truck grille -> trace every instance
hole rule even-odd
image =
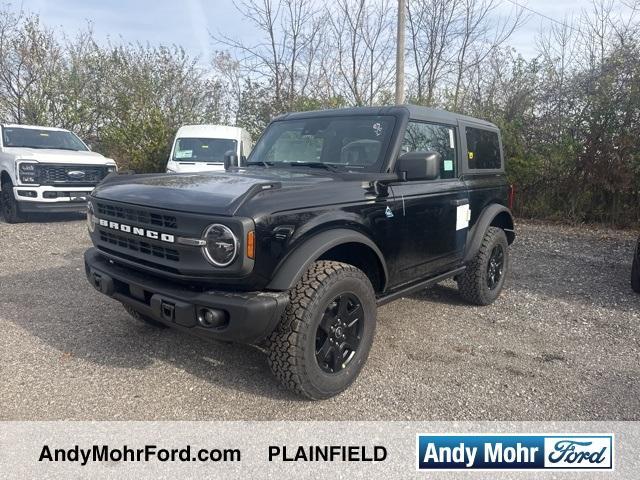
[[[118,246],[136,252],[146,255],[164,259],[175,262],[179,262],[180,258],[178,250],[167,248],[149,243],[144,241],[134,239],[100,230],[100,240],[103,242]]]
[[[113,205],[97,202],[97,211],[99,216],[106,216],[122,220],[126,220],[131,222],[171,229],[178,229],[176,216],[154,213],[144,210],[133,208]]]
[[[43,185],[56,185],[56,186],[85,184],[94,185],[100,182],[108,173],[107,166],[60,165],[35,164],[35,171],[36,183]]]

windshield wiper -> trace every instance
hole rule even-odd
[[[21,148],[40,149],[45,149],[49,147],[38,146],[22,145],[5,145],[6,147],[15,148]]]
[[[292,166],[306,167],[315,168],[322,168],[329,171],[336,173],[344,171],[336,166],[337,165],[327,163],[319,162],[288,162],[287,165]]]
[[[43,146],[23,145],[6,145],[7,147],[14,148],[20,148],[41,149],[63,150],[76,151],[80,151],[80,150],[68,147]]]
[[[254,161],[250,162],[247,162],[246,165],[249,166],[263,166],[266,168],[268,168],[274,165],[274,163],[269,161]]]

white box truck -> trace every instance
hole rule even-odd
[[[244,129],[237,127],[218,125],[187,125],[181,127],[177,132],[166,168],[166,173],[179,173],[224,170],[224,157],[227,152],[233,151],[239,159],[247,158],[252,148],[252,140],[250,134]]]

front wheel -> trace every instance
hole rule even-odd
[[[484,236],[479,250],[475,256],[469,263],[466,269],[457,279],[459,290],[463,298],[469,302],[478,305],[488,305],[494,302],[501,293],[509,266],[508,243],[504,230],[496,227],[489,227]]]
[[[2,182],[2,188],[0,198],[1,207],[3,216],[6,222],[11,224],[24,222],[25,220],[24,216],[20,210],[18,203],[14,196],[12,183],[9,181]]]
[[[341,393],[357,378],[366,361],[374,338],[376,319],[376,304],[374,290],[367,276],[354,266],[334,261],[318,261],[313,263],[290,293],[290,302],[286,309],[280,324],[267,340],[268,362],[275,376],[289,389],[310,399],[326,399]]]

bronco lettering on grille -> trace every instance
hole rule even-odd
[[[145,229],[140,227],[136,227],[116,222],[103,219],[99,219],[99,225],[103,227],[139,236],[170,243],[175,243],[175,236],[173,235]]]

